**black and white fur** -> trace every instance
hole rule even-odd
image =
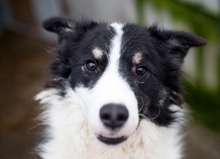
[[[63,18],[57,17],[46,20],[43,24],[45,29],[58,35],[59,43],[55,51],[56,57],[51,66],[53,77],[47,84],[44,90],[35,97],[44,106],[44,110],[41,119],[47,126],[45,135],[47,139],[39,146],[40,152],[40,156],[44,159],[160,159],[180,159],[182,156],[181,149],[182,145],[181,140],[180,129],[183,122],[184,112],[183,103],[181,99],[181,88],[179,83],[181,72],[181,66],[189,48],[204,45],[205,41],[197,36],[186,32],[165,30],[159,28],[155,26],[149,27],[143,27],[133,24],[84,22],[77,22],[70,18]],[[102,109],[108,106],[103,117],[102,115]],[[109,125],[105,123],[106,119],[111,124]],[[117,125],[121,120],[122,124]],[[111,117],[116,114],[116,118]]]

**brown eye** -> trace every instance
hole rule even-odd
[[[136,73],[135,71],[136,75],[141,76],[145,75],[147,72],[147,71],[146,67],[142,66],[140,66],[136,68]]]
[[[85,65],[85,66],[88,71],[95,72],[97,69],[97,63],[96,62],[92,60],[88,60]]]

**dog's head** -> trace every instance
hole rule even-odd
[[[176,118],[175,113],[170,107],[174,105],[180,108],[182,104],[181,95],[181,89],[179,84],[179,80],[181,72],[181,66],[189,48],[204,45],[206,42],[201,38],[195,35],[185,32],[165,30],[160,29],[156,26],[150,27],[143,27],[132,24],[85,22],[77,22],[69,18],[52,18],[45,21],[43,25],[45,29],[58,35],[59,43],[56,52],[56,56],[55,60],[52,64],[51,69],[55,79],[50,82],[50,87],[55,87],[60,91],[62,96],[65,96],[67,87],[79,95],[82,101],[87,115],[88,125],[99,140],[107,144],[117,144],[127,139],[138,127],[140,120],[148,120],[159,126],[168,126],[175,122]]]

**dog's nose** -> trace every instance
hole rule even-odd
[[[107,104],[102,107],[100,111],[100,116],[101,120],[106,127],[112,130],[114,130],[118,128],[122,127],[127,120],[129,115],[127,108],[125,106],[118,104]]]

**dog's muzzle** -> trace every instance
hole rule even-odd
[[[99,140],[107,144],[118,144],[126,140],[127,138],[123,136],[114,136],[115,133],[121,129],[126,122],[129,116],[129,113],[127,109],[124,105],[118,104],[106,104],[108,105],[104,105],[100,110],[100,118],[104,126],[110,131],[112,135],[105,136],[101,135],[98,137]]]

